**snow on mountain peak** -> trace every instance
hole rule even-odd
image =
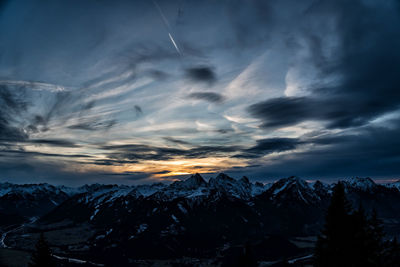
[[[13,184],[6,182],[8,183],[0,183],[0,197],[10,193],[14,194],[25,195],[36,195],[47,192],[51,193],[56,195],[65,194],[60,188],[46,183],[36,184]]]
[[[199,187],[203,187],[207,186],[207,184],[200,174],[196,173],[184,181],[177,182],[181,185],[179,186],[181,186],[187,189],[195,189]]]
[[[203,200],[215,200],[226,198],[240,200],[252,204],[255,196],[265,197],[278,205],[288,205],[299,204],[313,205],[323,199],[328,199],[332,191],[333,184],[326,184],[319,181],[310,183],[298,177],[293,176],[279,180],[273,183],[265,184],[258,182],[253,183],[245,176],[239,179],[235,179],[222,173],[214,178],[210,178],[207,183],[200,174],[192,175],[184,180],[175,182],[171,184],[163,183],[146,184],[134,186],[93,184],[74,188],[62,186],[54,186],[47,184],[38,184],[20,185],[8,183],[0,183],[0,197],[9,194],[18,194],[23,199],[30,199],[30,195],[45,200],[54,206],[61,203],[70,197],[76,196],[74,200],[90,209],[92,220],[96,220],[103,208],[126,206],[133,199],[145,199],[169,202],[179,198],[179,203],[197,203]],[[347,190],[360,190],[365,191],[378,186],[369,178],[356,178],[342,180]],[[400,188],[400,181],[384,185],[389,188]],[[184,210],[183,205],[179,210]]]
[[[260,188],[254,189],[255,185],[251,183],[247,177],[242,177],[241,179],[237,180],[221,172],[216,178],[210,178],[209,183],[209,187],[221,192],[223,192],[234,197],[244,199],[248,199],[256,193],[261,193],[262,189]]]
[[[313,188],[304,180],[298,177],[292,176],[290,177],[281,179],[274,183],[267,192],[270,194],[272,199],[289,198],[304,201],[302,202],[308,203],[316,199],[319,199],[319,196],[315,193]]]
[[[281,179],[276,182],[271,189],[273,189],[274,195],[276,195],[282,191],[289,187],[293,187],[294,186],[302,188],[310,188],[310,187],[306,181],[298,177],[292,176],[290,177]]]
[[[250,184],[249,178],[245,176],[243,176],[243,177],[239,179],[239,181],[245,184]]]
[[[397,188],[400,192],[400,178],[399,180],[389,183],[383,185],[389,188]]]
[[[353,178],[348,178],[341,181],[346,185],[349,186],[365,191],[375,188],[377,186],[375,182],[370,178],[369,178],[351,177]]]
[[[314,190],[319,192],[322,191],[330,191],[331,189],[330,185],[324,183],[318,180],[310,184]]]

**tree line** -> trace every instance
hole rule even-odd
[[[359,267],[400,267],[400,248],[396,238],[390,239],[385,238],[382,221],[378,218],[375,209],[369,217],[361,205],[356,211],[352,207],[345,194],[344,185],[340,182],[334,187],[330,205],[327,211],[325,225],[318,238],[315,249],[314,262],[314,267]]]

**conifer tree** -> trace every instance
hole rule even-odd
[[[239,260],[237,266],[240,267],[254,267],[258,266],[257,261],[255,260],[249,244],[246,244],[243,249],[243,251],[239,258]]]
[[[350,204],[346,198],[343,184],[339,183],[334,187],[331,203],[327,211],[325,227],[318,238],[315,250],[314,263],[316,267],[332,267],[336,266],[347,267],[370,267],[393,266],[400,266],[399,263],[400,250],[396,240],[384,243],[384,233],[382,223],[379,219],[375,209],[369,219],[361,204],[358,210],[352,211]]]
[[[32,255],[31,258],[31,262],[29,263],[29,267],[55,267],[56,265],[54,260],[52,256],[52,252],[43,234],[44,233],[41,233],[38,241],[37,242],[35,246],[35,250]]]
[[[384,248],[384,230],[382,221],[378,217],[376,210],[374,209],[371,216],[368,221],[366,230],[367,232],[366,248],[367,252],[366,252],[368,260],[368,264],[371,266],[383,266]]]
[[[352,239],[350,236],[353,234],[350,227],[352,219],[350,215],[352,211],[351,206],[345,195],[344,187],[342,183],[339,183],[334,186],[330,207],[329,205],[326,217],[326,222],[321,234],[318,238],[314,258],[316,267],[345,266],[344,259],[348,259],[350,255],[351,243]]]
[[[396,236],[393,240],[389,241],[387,241],[384,245],[384,255],[383,262],[382,266],[389,267],[398,267],[400,264],[400,245],[398,242]]]

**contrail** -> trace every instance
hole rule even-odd
[[[179,55],[182,56],[182,54],[180,50],[171,33],[171,29],[170,25],[161,8],[155,0],[153,0],[153,2],[157,9],[168,31],[168,34],[171,41]]]
[[[168,34],[170,38],[170,39],[175,47],[178,53],[181,55],[181,53],[179,49],[172,36],[169,32]]]
[[[160,7],[156,1],[153,1],[153,2],[157,9],[163,21],[168,29],[169,32],[170,30],[170,25],[163,12],[162,11],[161,7]]]

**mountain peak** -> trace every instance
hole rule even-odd
[[[300,186],[303,187],[309,187],[308,183],[303,179],[300,178],[296,176],[289,176],[291,177],[281,179],[277,182],[278,184],[281,183],[285,184],[286,186],[289,185],[295,184]]]
[[[244,176],[238,180],[241,182],[247,184],[251,183],[250,182],[249,178],[245,176]]]
[[[373,188],[377,185],[376,184],[372,179],[368,177],[367,178],[355,177],[351,177],[353,178],[348,178],[343,180],[344,183],[353,187],[363,190],[368,190]]]
[[[328,188],[329,188],[329,186],[325,184],[318,180],[316,181],[312,184],[312,187],[316,190],[322,190]]]
[[[255,184],[255,186],[260,187],[264,187],[264,184],[260,182],[256,181]]]
[[[230,177],[227,175],[223,173],[220,173],[216,178],[216,180],[220,180],[231,181],[236,181],[234,178]]]
[[[317,198],[313,190],[309,184],[304,180],[298,177],[292,176],[290,177],[281,179],[274,183],[267,192],[270,194],[273,199],[291,199],[296,201],[300,200],[305,203],[309,203],[313,201]]]
[[[186,188],[194,189],[202,186],[206,186],[207,184],[206,182],[200,174],[197,173],[191,176],[180,184],[182,185]]]

